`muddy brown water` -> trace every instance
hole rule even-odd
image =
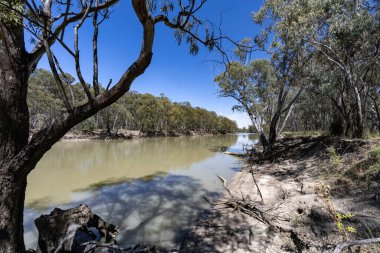
[[[26,248],[35,248],[38,236],[33,220],[42,214],[49,213],[54,207],[67,208],[85,204],[107,221],[118,226],[121,230],[117,238],[118,244],[124,246],[136,243],[154,244],[164,246],[175,247],[182,239],[193,220],[205,213],[209,206],[202,196],[215,200],[223,194],[223,189],[217,177],[218,174],[229,180],[241,166],[236,158],[217,151],[214,147],[227,146],[229,151],[236,152],[242,151],[242,145],[255,143],[255,136],[244,134],[216,136],[150,138],[130,140],[106,141],[102,140],[80,141],[63,141],[54,145],[38,164],[36,169],[29,175],[24,219]]]

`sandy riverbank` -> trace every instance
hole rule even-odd
[[[182,246],[180,252],[325,252],[333,252],[337,244],[342,242],[376,237],[380,237],[380,203],[379,199],[380,181],[380,152],[375,157],[373,149],[380,146],[380,141],[343,140],[327,138],[318,138],[304,141],[300,140],[298,146],[296,138],[292,143],[284,143],[292,147],[275,159],[265,160],[250,166],[246,166],[236,174],[231,183],[227,186],[234,198],[250,204],[253,210],[261,210],[266,222],[259,221],[258,212],[247,215],[242,206],[226,205],[231,196],[227,195],[214,207],[206,218],[197,221],[187,239]],[[362,247],[360,252],[380,252],[380,244],[369,247]],[[252,177],[251,167],[263,197],[262,203]]]

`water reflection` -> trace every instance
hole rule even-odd
[[[143,139],[127,141],[105,141],[61,142],[54,146],[39,163],[37,168],[30,176],[27,191],[25,217],[25,234],[27,247],[35,247],[37,234],[32,221],[42,213],[47,213],[54,207],[68,208],[84,203],[88,204],[92,209],[106,220],[123,228],[118,240],[120,244],[143,242],[165,245],[172,245],[180,241],[186,228],[201,211],[209,206],[201,197],[205,195],[212,199],[218,197],[223,190],[216,176],[221,175],[230,179],[238,166],[234,157],[210,151],[215,146],[232,146],[237,148],[243,141],[248,142],[248,136],[238,135],[213,137],[188,137]]]
[[[170,175],[166,177],[157,177],[150,181],[143,181],[139,180],[129,183],[122,183],[106,188],[100,188],[97,192],[96,198],[92,199],[89,204],[94,210],[107,220],[114,224],[118,224],[122,230],[118,238],[119,243],[125,245],[136,242],[165,245],[170,246],[181,241],[183,235],[192,219],[196,217],[200,210],[207,208],[207,204],[201,197],[205,195],[211,198],[218,196],[217,192],[210,191],[204,188],[200,181],[191,177],[182,175]]]
[[[237,140],[233,145],[228,148],[228,151],[235,153],[240,153],[244,152],[243,147],[248,146],[249,147],[257,143],[258,141],[258,136],[257,134],[247,133],[241,133],[236,136],[238,136]]]
[[[155,138],[126,141],[92,141],[70,142],[60,142],[51,149],[38,164],[36,169],[28,176],[28,187],[26,199],[26,205],[41,209],[48,207],[50,203],[59,204],[67,203],[72,197],[70,193],[85,189],[92,185],[107,179],[121,181],[140,178],[156,174],[158,172],[165,173],[172,170],[185,169],[197,162],[214,155],[208,148],[213,146],[224,145],[232,145],[238,137],[231,135],[226,136],[210,137]]]

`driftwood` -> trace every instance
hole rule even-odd
[[[269,213],[273,210],[273,208],[266,210],[263,209],[264,200],[260,190],[254,176],[253,169],[252,167],[251,172],[255,184],[258,190],[261,200],[260,202],[252,201],[248,199],[243,197],[239,197],[235,196],[228,187],[227,180],[220,176],[218,176],[229,196],[228,196],[217,202],[212,202],[205,197],[203,198],[207,201],[214,207],[218,206],[240,212],[250,216],[270,227],[274,231],[279,231],[285,233],[289,233],[291,239],[299,252],[301,252],[305,249],[309,248],[312,242],[306,242],[300,238],[302,238],[297,232],[297,231],[290,227],[284,226],[277,222],[278,220],[287,221],[290,219]]]
[[[79,207],[66,210],[56,208],[48,215],[42,215],[34,221],[39,233],[37,253],[43,253],[76,252],[121,252],[121,249],[116,247],[116,243],[115,239],[118,229],[113,225],[107,223],[97,215],[93,213],[89,207],[85,205],[80,205]],[[89,242],[104,243],[108,247],[94,247],[88,244]],[[111,245],[115,247],[110,248]]]
[[[247,155],[244,154],[231,152],[229,151],[225,151],[224,154],[225,154],[238,157],[241,158],[243,158]]]
[[[117,245],[115,238],[119,230],[113,225],[106,222],[92,211],[87,205],[80,205],[79,207],[65,210],[56,208],[48,215],[43,215],[36,219],[35,223],[39,232],[37,253],[61,253],[66,252],[81,253],[155,253],[178,252],[175,250],[164,249],[153,246],[149,246],[137,244],[126,248],[122,248]],[[30,249],[29,253],[36,253]]]
[[[251,170],[250,171],[255,185],[257,189],[259,195],[261,199],[261,204],[265,203],[264,202],[264,200],[260,189],[257,183],[254,175],[253,166],[251,166]]]
[[[333,253],[339,253],[344,249],[348,247],[362,245],[366,245],[376,243],[380,243],[380,238],[374,238],[370,239],[358,240],[355,241],[343,242],[337,245]]]
[[[225,200],[221,200],[217,202],[212,202],[205,197],[203,198],[213,206],[224,206],[228,208],[232,208],[234,212],[235,211],[239,211],[253,217],[261,222],[266,224],[271,225],[271,220],[270,222],[269,216],[266,211],[262,210],[259,203],[248,201],[243,197],[241,198],[235,196],[230,190],[227,185],[227,180],[220,176],[218,176],[229,196],[228,198],[225,198]]]

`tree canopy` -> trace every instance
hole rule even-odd
[[[221,133],[222,134],[235,132],[237,128],[236,122],[202,108],[192,106],[186,102],[179,103],[173,102],[163,94],[158,97],[148,94],[141,94],[131,91],[116,102],[107,108],[76,126],[76,129],[88,130],[99,129],[107,130],[110,134],[115,133],[120,129],[133,130],[137,130],[148,133],[160,133],[164,132],[168,133],[187,134],[191,132],[195,132],[201,134]],[[56,88],[53,75],[49,71],[42,69],[38,69],[29,77],[28,94],[28,104],[30,116],[30,127],[34,132],[50,124],[52,119],[64,111],[64,106],[60,98],[59,92]],[[74,78],[70,78],[70,82],[73,95],[78,104],[86,101],[86,95],[83,91],[80,84],[75,82]],[[67,73],[65,77],[70,77]]]
[[[364,138],[366,131],[380,130],[379,98],[380,86],[378,75],[379,68],[380,29],[375,1],[366,0],[362,1],[344,0],[340,1],[308,0],[293,0],[289,1],[267,0],[259,10],[253,14],[253,21],[262,27],[262,32],[252,39],[245,39],[240,43],[246,45],[253,44],[270,55],[268,60],[250,60],[250,54],[239,49],[235,50],[236,60],[231,62],[226,66],[226,70],[215,79],[219,86],[221,96],[234,98],[237,102],[233,109],[247,112],[257,132],[260,133],[262,146],[269,146],[275,142],[277,136],[284,130],[298,131],[303,130],[323,130],[335,135]]]

